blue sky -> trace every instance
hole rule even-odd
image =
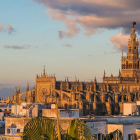
[[[112,1],[112,5],[108,4],[104,5],[101,0],[99,2],[87,0],[78,0],[75,2],[72,0],[65,1],[61,0],[11,0],[13,1],[5,0],[0,2],[0,61],[1,68],[0,71],[1,74],[0,79],[0,96],[12,95],[15,86],[20,86],[24,92],[28,80],[30,88],[34,86],[36,74],[41,74],[41,73],[45,64],[46,72],[51,74],[55,73],[57,80],[63,80],[67,77],[70,77],[69,80],[73,81],[75,76],[81,81],[88,81],[96,76],[98,82],[102,82],[103,72],[106,71],[106,75],[110,76],[112,72],[113,76],[117,76],[120,68],[121,68],[121,50],[127,51],[127,41],[131,32],[132,25],[131,24],[139,13],[137,0],[133,3],[133,7],[131,7],[131,1],[124,0],[124,4],[127,7],[122,7],[117,3]],[[140,21],[137,21],[136,29],[139,34],[140,25]],[[134,9],[136,9],[136,14],[134,19]],[[114,6],[114,12],[110,12]],[[123,18],[119,21],[120,16]],[[115,19],[113,14],[117,17]],[[96,9],[94,5],[97,5]],[[90,11],[89,9],[95,9]],[[106,12],[102,12],[103,9]]]

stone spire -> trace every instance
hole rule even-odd
[[[17,87],[15,87],[15,93],[17,93]]]
[[[29,83],[27,82],[26,92],[27,91],[29,91]]]
[[[18,86],[18,93],[20,93],[20,86]]]
[[[44,78],[45,76],[45,66],[44,64],[43,76]]]
[[[97,83],[96,77],[95,76],[94,83]]]
[[[119,77],[121,77],[121,72],[119,68]]]
[[[105,69],[104,72],[103,78],[105,78]]]
[[[75,75],[75,82],[77,82],[77,77]]]

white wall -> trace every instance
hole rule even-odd
[[[135,125],[134,124],[130,125],[124,125],[123,128],[123,140],[128,140],[128,134],[131,134],[136,133],[136,129],[140,126],[139,125]]]
[[[95,134],[102,134],[106,135],[107,133],[107,127],[106,122],[102,121],[97,122],[99,121],[95,122],[87,122],[85,123],[91,126],[92,133],[93,132]]]
[[[68,110],[59,109],[58,112],[59,110],[59,117],[62,118],[60,117],[65,118],[65,117],[68,118],[79,118],[79,110],[75,109],[74,111],[74,109],[70,110],[72,109]],[[57,117],[56,110],[57,109],[43,109],[42,112],[42,116],[47,117]]]
[[[127,115],[131,114],[132,116],[132,112],[136,109],[136,103],[123,103],[123,115]]]

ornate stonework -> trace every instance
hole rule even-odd
[[[135,102],[139,100],[140,94],[140,60],[138,50],[138,39],[136,38],[135,29],[133,25],[128,44],[128,50],[127,55],[125,58],[122,53],[121,62],[121,71],[119,70],[118,76],[114,77],[112,73],[110,77],[107,77],[104,70],[103,79],[103,83],[98,83],[95,76],[94,82],[84,82],[80,81],[75,77],[75,81],[69,81],[68,78],[64,81],[56,81],[55,75],[49,75],[45,74],[45,68],[42,75],[36,75],[36,83],[34,89],[29,90],[29,84],[27,84],[26,92],[20,94],[20,88],[15,89],[12,100],[6,100],[1,99],[1,102],[8,102],[19,103],[23,101],[34,102],[38,102],[44,104],[48,104],[55,103],[57,97],[59,107],[69,109],[80,109],[80,115],[94,114],[95,115],[107,115],[122,114],[122,109],[123,102]],[[26,95],[26,98],[20,98],[24,95]]]

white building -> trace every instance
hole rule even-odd
[[[20,104],[16,104],[12,105],[11,110],[11,115],[14,116],[25,116],[29,117],[29,116],[33,117],[42,116],[42,109],[46,109],[46,105],[44,105],[37,103],[33,103],[23,102]]]
[[[118,129],[119,130],[121,131],[123,136],[123,140],[132,140],[132,136],[137,138],[137,140],[140,136],[140,130],[139,132],[140,126],[140,116],[96,116],[95,118],[107,119],[107,127],[108,135],[111,131],[112,132]]]

